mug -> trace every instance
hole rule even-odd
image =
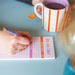
[[[58,0],[43,0],[43,2],[41,3],[36,4],[34,7],[34,11],[37,16],[41,19],[42,19],[43,27],[43,28],[49,32],[58,32],[60,24],[63,18],[65,13],[69,11],[68,10],[70,6],[68,1],[66,0],[60,0],[62,1]],[[48,3],[52,4],[50,3],[56,3],[60,4],[64,6],[64,8],[58,9],[56,9],[48,8],[46,4]],[[37,10],[38,6],[42,6],[42,14],[38,13]]]

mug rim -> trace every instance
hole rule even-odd
[[[42,1],[43,6],[50,10],[56,11],[60,10],[64,10],[66,7],[67,9],[70,4],[67,0],[68,4],[65,8],[61,9],[52,9],[45,6],[43,2]]]

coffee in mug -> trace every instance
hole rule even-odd
[[[48,8],[57,10],[62,9],[66,8],[65,7],[64,5],[57,3],[42,3]]]

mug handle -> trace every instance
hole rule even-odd
[[[34,11],[37,16],[41,19],[42,19],[42,15],[37,12],[37,7],[39,6],[43,6],[43,4],[41,3],[39,3],[34,6]]]

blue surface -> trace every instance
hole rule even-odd
[[[56,37],[57,37],[57,33],[52,33],[45,31],[42,27],[42,21],[38,18],[37,17],[34,19],[33,20],[28,18],[28,15],[32,14],[30,13],[34,13],[34,11],[33,6],[28,5],[24,3],[19,2],[14,0],[0,0],[0,24],[2,24],[2,26],[9,27],[11,29],[22,30],[29,31],[31,36],[48,36],[52,35],[54,38],[55,47],[56,55],[56,59],[54,60],[35,60],[29,61],[31,60],[25,61],[27,60],[22,61],[20,60],[16,61],[18,60],[14,61],[16,60],[12,61],[0,61],[0,75],[62,75],[63,73],[64,66],[67,58],[64,54],[61,49],[58,45]]]
[[[66,64],[65,63],[65,68],[63,74],[64,75],[75,75],[75,68],[72,67],[70,63],[70,62],[69,58]]]

